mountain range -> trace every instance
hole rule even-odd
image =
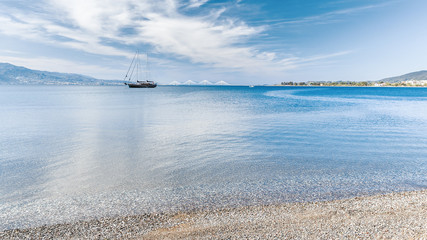
[[[406,74],[399,76],[386,78],[381,80],[379,80],[379,82],[383,82],[396,83],[404,81],[415,80],[427,80],[427,71],[425,70],[421,71],[419,71]]]
[[[123,84],[123,81],[109,80],[103,80],[83,75],[78,74],[64,73],[53,72],[34,70],[19,66],[17,66],[7,63],[0,63],[0,84],[19,85],[25,84],[40,85],[114,85]]]

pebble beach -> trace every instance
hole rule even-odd
[[[254,206],[185,212],[157,213],[109,218],[101,218],[88,221],[80,221],[72,223],[59,224],[26,229],[17,229],[0,232],[0,239],[133,239],[299,239],[427,239],[427,190],[404,192],[320,202],[294,203],[286,203],[278,205]]]

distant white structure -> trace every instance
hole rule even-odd
[[[204,80],[202,81],[198,84],[205,85],[212,85],[213,83],[207,80]]]
[[[413,80],[402,81],[402,83],[407,84],[405,85],[418,86],[427,86],[427,80],[415,80],[411,79]]]
[[[204,81],[197,82],[190,80],[187,81],[182,83],[178,81],[173,81],[168,84],[169,85],[230,85],[230,84],[224,81],[219,81],[215,83],[213,83],[207,80],[202,80]]]
[[[215,85],[230,85],[230,84],[224,81],[218,81],[220,82],[216,82]]]
[[[183,83],[176,81],[172,81],[174,82],[169,83],[169,85],[180,85]]]
[[[182,84],[187,85],[194,85],[197,83],[191,80],[189,80],[185,82]]]

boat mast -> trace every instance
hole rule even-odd
[[[129,77],[128,81],[132,80],[131,79],[132,73],[133,75],[134,68],[133,69],[132,67],[134,67],[134,64],[136,57],[137,59],[138,52],[139,51],[137,51],[134,56],[130,65],[126,74],[124,78],[124,82],[125,81],[127,80],[125,79]],[[131,75],[128,76],[129,73],[131,69],[131,67],[132,69]]]
[[[140,69],[139,70],[140,66],[140,62],[139,55],[139,50],[137,50],[138,55],[137,60],[137,65],[136,69],[137,67],[136,79],[137,83],[139,81],[139,77]]]
[[[145,78],[147,82],[149,79],[149,67],[148,63],[149,65],[148,60],[148,52],[146,52],[146,61],[145,74]]]

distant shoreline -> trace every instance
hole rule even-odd
[[[100,238],[173,239],[196,239],[205,238],[212,239],[242,238],[281,239],[285,238],[312,239],[325,238],[329,239],[344,238],[368,238],[419,239],[427,236],[427,189],[418,191],[405,192],[320,202],[298,203],[288,203],[276,205],[240,207],[190,212],[183,212],[156,214],[150,214],[99,219],[25,229],[8,230],[0,233],[0,238],[15,238],[20,239],[29,237],[34,238]]]
[[[385,79],[377,81],[319,81],[297,82],[283,82],[275,85],[282,86],[345,86],[368,87],[427,87],[427,80],[419,80],[411,78],[402,78],[402,76],[397,78]]]
[[[369,88],[408,88],[423,88],[427,87],[427,85],[425,86],[405,86],[401,85],[397,86],[365,86],[347,85],[272,85],[270,86],[279,87],[350,87]]]

